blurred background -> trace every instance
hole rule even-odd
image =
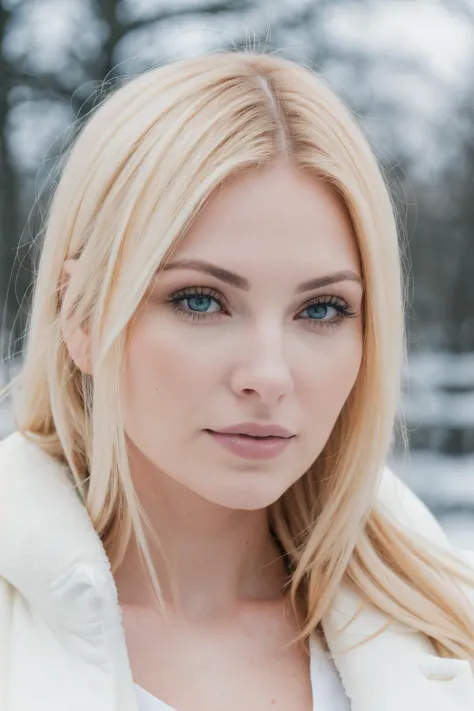
[[[410,443],[409,458],[397,446],[390,460],[394,469],[431,508],[455,544],[474,548],[474,0],[0,0],[0,277],[1,349],[0,386],[21,363],[22,337],[29,308],[34,259],[48,199],[55,184],[54,168],[72,133],[117,81],[170,60],[223,48],[256,46],[305,63],[322,74],[357,114],[383,168],[395,201],[405,266],[410,274],[407,321],[409,337],[409,359],[405,374],[403,412],[408,424]],[[0,409],[0,439],[13,429],[8,403]],[[14,354],[7,364],[7,351]]]

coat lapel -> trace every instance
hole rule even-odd
[[[375,608],[366,603],[361,609],[361,597],[347,585],[343,584],[322,624],[326,639],[343,684],[346,694],[351,701],[351,711],[472,711],[474,707],[474,679],[469,661],[441,658],[437,656],[433,646],[426,636],[406,629],[399,623],[390,625],[378,636],[356,648],[344,653],[346,649],[386,626],[387,618]],[[358,610],[358,615],[353,622],[344,628]]]

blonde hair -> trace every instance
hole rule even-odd
[[[285,157],[298,170],[311,172],[332,185],[348,209],[356,235],[366,288],[364,319],[364,356],[358,377],[327,443],[314,465],[269,509],[270,523],[291,565],[290,599],[304,619],[298,640],[317,630],[343,579],[355,586],[367,600],[389,616],[430,637],[440,655],[474,660],[474,617],[454,578],[474,583],[474,576],[452,553],[418,541],[384,511],[376,501],[380,475],[391,445],[401,389],[401,374],[405,356],[403,288],[397,232],[391,200],[377,161],[350,111],[315,73],[284,58],[252,52],[219,52],[153,69],[120,87],[97,108],[73,145],[51,205],[36,283],[23,368],[10,387],[17,385],[16,427],[53,456],[67,463],[96,530],[102,540],[115,572],[132,537],[136,540],[159,602],[162,596],[146,540],[145,527],[149,527],[132,485],[120,408],[120,371],[131,319],[147,293],[154,272],[164,263],[212,192],[229,175]],[[67,258],[77,258],[78,265],[68,285],[70,328],[86,324],[91,336],[94,377],[80,373],[69,356],[60,326],[62,268]]]

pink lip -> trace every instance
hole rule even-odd
[[[265,439],[257,439],[250,436],[217,432],[210,430],[206,431],[220,444],[233,453],[247,459],[260,460],[270,459],[278,456],[288,447],[293,437],[285,437],[271,436]]]
[[[294,432],[278,424],[271,423],[265,424],[254,422],[242,422],[228,427],[224,427],[217,431],[222,434],[243,434],[262,437],[271,436],[287,438],[293,436]]]

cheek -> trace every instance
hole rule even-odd
[[[328,433],[335,423],[335,422],[356,381],[359,372],[362,359],[362,338],[357,331],[349,338],[336,339],[329,344],[328,350],[320,349],[315,359],[314,368],[312,368],[311,387],[307,389],[306,405]]]
[[[152,422],[154,429],[158,421],[160,427],[173,432],[173,423],[182,422],[184,413],[193,410],[196,401],[202,403],[203,392],[208,387],[207,376],[212,374],[212,364],[209,360],[199,361],[193,357],[192,345],[168,325],[161,325],[154,319],[145,317],[133,328],[126,351],[122,385],[124,414],[130,427],[136,427],[136,423],[146,431]]]
[[[299,473],[292,480],[298,479],[302,472],[307,470],[314,462],[320,454],[327,442],[346,401],[356,381],[362,358],[362,339],[349,338],[340,343],[333,341],[322,349],[321,345],[313,355],[311,364],[307,362],[300,372],[304,376],[298,384],[298,399],[301,404],[303,426],[301,442],[300,457],[297,468]]]

